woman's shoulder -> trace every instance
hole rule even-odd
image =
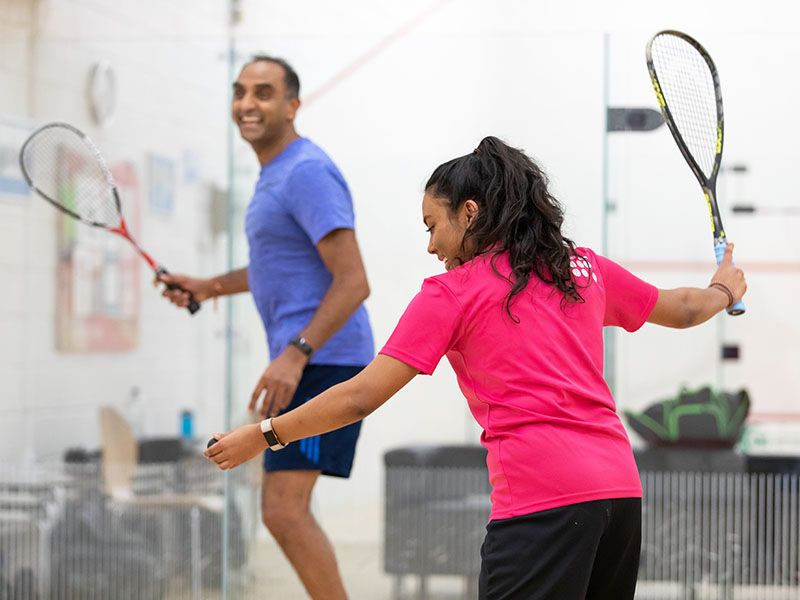
[[[576,246],[574,254],[578,257],[588,258],[591,257],[596,257],[601,256],[590,248],[583,246]]]
[[[485,254],[445,272],[426,278],[424,284],[447,288],[456,297],[461,298],[484,293],[489,287],[502,286],[510,272],[508,261],[504,254],[493,258]]]

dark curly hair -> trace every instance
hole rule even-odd
[[[499,139],[491,136],[483,139],[472,153],[449,161],[436,168],[425,186],[425,192],[445,202],[453,214],[470,198],[480,207],[466,231],[461,244],[462,256],[474,257],[492,254],[491,263],[495,273],[509,280],[511,288],[505,302],[506,311],[513,321],[520,322],[511,312],[512,299],[526,288],[533,273],[543,282],[553,285],[562,295],[562,304],[583,302],[578,285],[573,278],[569,260],[576,255],[574,242],[562,234],[561,229],[564,218],[562,207],[548,190],[548,180],[541,168],[521,150],[509,146]],[[496,257],[507,252],[512,272],[510,278],[500,274],[496,266]]]

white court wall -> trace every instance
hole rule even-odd
[[[602,224],[605,46],[608,32],[610,104],[655,107],[644,64],[644,46],[651,33],[667,27],[686,30],[703,41],[717,61],[726,97],[726,160],[748,163],[747,180],[725,187],[758,204],[796,206],[792,168],[798,124],[791,116],[791,99],[798,95],[795,78],[780,76],[796,62],[797,10],[792,2],[706,2],[672,1],[668,15],[657,6],[628,1],[574,3],[458,0],[412,0],[402,3],[245,0],[235,33],[238,64],[255,51],[285,56],[300,74],[305,102],[298,116],[298,130],[321,144],[341,167],[355,195],[358,234],[373,292],[367,303],[379,349],[425,276],[440,272],[440,264],[425,253],[426,238],[419,207],[424,182],[437,164],[472,150],[483,135],[498,135],[541,160],[567,210],[567,231],[579,244],[602,247]],[[4,51],[0,57],[0,112],[39,122],[56,118],[89,124],[81,83],[93,59],[113,58],[122,90],[118,115],[108,130],[89,129],[104,151],[134,161],[145,181],[145,156],[153,150],[180,160],[187,148],[198,154],[205,180],[224,186],[227,114],[226,3],[177,1],[124,4],[107,0],[0,0],[0,32]],[[175,432],[178,411],[188,403],[198,411],[198,431],[216,430],[222,419],[224,318],[207,307],[194,320],[178,314],[144,289],[139,349],[119,356],[63,356],[53,351],[54,212],[35,198],[20,202],[0,201],[0,272],[9,283],[0,303],[0,371],[9,401],[1,403],[0,453],[56,454],[73,439],[96,444],[95,407],[108,400],[123,405],[132,386],[140,387],[147,409],[147,433]],[[685,384],[717,383],[750,388],[757,411],[790,411],[797,387],[796,328],[788,317],[799,279],[793,271],[768,272],[766,263],[797,263],[791,230],[797,217],[741,217],[723,214],[749,282],[748,315],[735,321],[725,316],[687,333],[645,327],[641,333],[618,335],[617,398],[620,406],[639,408]],[[690,262],[712,257],[707,222],[697,187],[665,129],[609,138],[609,188],[617,210],[610,218],[609,255],[660,287],[706,284],[712,267],[669,272],[658,261]],[[366,421],[351,481],[323,480],[315,502],[321,519],[336,537],[378,538],[383,451],[405,444],[477,442],[477,433],[445,360],[432,378],[420,377]],[[224,239],[211,236],[200,185],[182,185],[172,218],[143,212],[142,241],[172,269],[211,275],[225,267]],[[245,297],[235,302],[233,420],[241,420],[253,384],[266,363],[266,351],[255,312]],[[237,220],[258,172],[250,149],[240,143],[235,148]],[[714,356],[721,338],[742,343],[742,361],[722,368]],[[234,265],[247,261],[242,237],[235,239]]]
[[[578,242],[599,249],[602,244],[604,50],[608,33],[610,105],[656,107],[644,62],[644,46],[650,35],[663,28],[684,29],[708,45],[720,69],[726,98],[727,131],[725,160],[748,163],[748,202],[796,206],[790,165],[798,126],[789,115],[798,83],[780,74],[799,57],[791,42],[797,31],[797,10],[791,2],[768,2],[756,11],[746,2],[672,2],[668,12],[637,2],[535,2],[454,0],[450,2],[243,3],[245,19],[237,30],[241,54],[260,51],[288,57],[300,74],[308,101],[298,114],[298,128],[326,148],[343,170],[355,194],[358,232],[373,291],[368,303],[379,348],[425,276],[440,272],[439,264],[425,253],[426,237],[421,223],[420,198],[425,180],[437,164],[470,151],[484,135],[495,134],[528,151],[545,165],[556,192],[567,208],[567,230]],[[617,334],[617,397],[620,407],[641,409],[654,400],[674,394],[680,385],[723,384],[728,390],[747,385],[758,411],[794,411],[798,350],[786,342],[798,329],[786,318],[799,278],[796,272],[769,273],[767,262],[797,263],[798,254],[790,242],[791,219],[742,217],[724,213],[728,234],[738,244],[737,261],[749,269],[748,316],[735,320],[725,315],[691,331],[671,331],[646,325],[638,334]],[[706,210],[699,189],[665,128],[652,133],[615,135],[609,138],[609,193],[618,210],[609,217],[609,255],[660,287],[706,284],[714,267]],[[418,378],[366,421],[352,481],[321,483],[322,515],[345,535],[372,535],[374,521],[366,520],[380,491],[383,453],[387,448],[416,443],[477,441],[477,433],[445,360],[432,378]],[[720,341],[741,343],[742,360],[723,366],[717,359]],[[697,263],[673,272],[660,263]]]

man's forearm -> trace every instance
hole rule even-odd
[[[349,229],[336,229],[325,236],[316,244],[321,257],[332,277],[332,282],[309,323],[300,331],[294,333],[303,337],[314,350],[319,350],[335,333],[341,329],[368,296],[370,291],[365,271],[353,230]],[[289,346],[289,352],[295,351],[302,354],[302,350]]]
[[[211,281],[215,296],[230,295],[249,291],[248,272],[248,268],[246,267],[241,269],[235,270],[228,273],[211,278]]]
[[[369,287],[364,272],[360,271],[336,276],[308,325],[301,331],[296,333],[304,338],[316,350],[323,346],[350,318],[369,295]]]

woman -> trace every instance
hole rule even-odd
[[[546,177],[532,159],[494,137],[486,137],[473,152],[437,167],[427,184],[422,204],[423,220],[430,234],[428,251],[444,262],[446,273],[426,279],[381,352],[363,372],[288,413],[220,435],[206,453],[222,469],[235,467],[264,450],[332,430],[366,417],[419,373],[431,374],[442,356],[447,355],[482,433],[492,487],[492,511],[481,553],[480,599],[558,599],[605,598],[617,600],[633,598],[638,567],[641,527],[641,484],[629,441],[603,378],[602,326],[615,324],[633,332],[646,321],[681,329],[699,324],[740,299],[747,288],[742,271],[732,265],[732,244],[708,288],[659,290],[587,248],[578,248],[561,233],[563,210],[548,191]]]

